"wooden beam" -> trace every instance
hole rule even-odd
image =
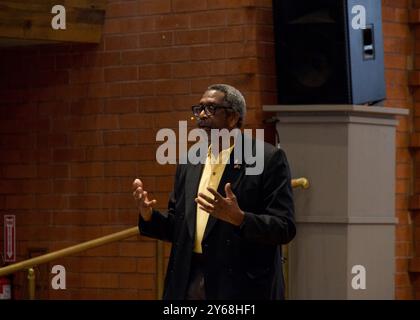
[[[51,41],[93,43],[99,43],[101,40],[102,28],[104,23],[106,0],[32,0],[28,1],[20,0],[0,0],[0,38],[5,38],[17,40],[31,40],[51,42]],[[54,30],[51,23],[55,15],[51,11],[54,5],[62,5],[66,10],[66,29]]]

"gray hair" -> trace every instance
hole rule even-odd
[[[225,84],[214,84],[207,87],[207,91],[211,90],[215,90],[224,93],[224,101],[228,103],[228,105],[234,109],[240,116],[236,127],[241,127],[244,121],[246,114],[246,104],[245,99],[240,91],[233,87],[229,85]]]

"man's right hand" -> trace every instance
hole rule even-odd
[[[151,200],[148,199],[148,192],[144,190],[142,181],[139,179],[135,179],[132,186],[133,186],[133,196],[136,201],[137,206],[139,213],[145,221],[150,221],[151,219],[152,214],[152,210],[153,206],[158,202],[155,199]]]

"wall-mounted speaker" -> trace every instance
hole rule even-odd
[[[381,0],[273,0],[273,11],[275,40],[278,104],[375,104],[385,99],[385,84],[383,43],[381,13]]]

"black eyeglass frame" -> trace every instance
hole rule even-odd
[[[193,105],[192,108],[192,112],[195,117],[199,117],[200,113],[204,110],[206,115],[208,116],[212,116],[216,113],[217,109],[234,109],[230,106],[217,105],[213,104],[205,105],[197,104],[199,105]],[[197,108],[197,112],[193,111]]]

